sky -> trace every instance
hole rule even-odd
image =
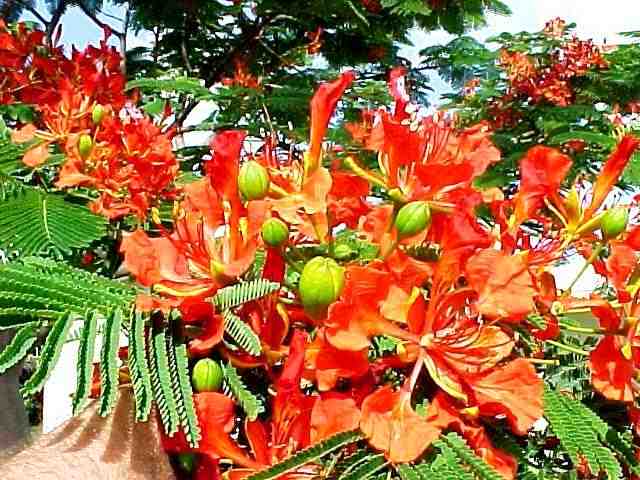
[[[489,15],[488,26],[471,34],[482,41],[490,36],[503,31],[515,32],[540,30],[547,20],[559,16],[569,22],[577,22],[577,32],[581,37],[592,38],[598,42],[614,43],[622,39],[615,34],[622,31],[640,30],[640,2],[635,0],[502,0],[513,10],[513,15],[508,17]],[[68,10],[62,19],[63,31],[63,41],[67,44],[75,44],[81,46],[89,42],[94,42],[100,38],[102,32],[75,7]],[[417,47],[406,50],[415,57],[420,49],[430,45],[446,42],[454,37],[443,32],[434,32],[427,34],[417,32],[411,37]],[[122,7],[106,7],[106,12],[121,18],[123,12]],[[131,35],[130,41],[136,44],[144,43],[147,37]],[[101,17],[117,29],[121,29],[121,23],[111,18]],[[24,16],[32,21],[32,16]],[[42,6],[44,0],[38,0]]]
[[[481,41],[501,32],[537,31],[541,29],[547,20],[558,17],[577,24],[576,33],[582,38],[591,38],[598,43],[618,43],[626,40],[617,33],[627,31],[640,30],[640,0],[503,0],[511,9],[513,13],[510,17],[488,15],[488,25],[469,34]],[[62,20],[62,40],[65,45],[75,45],[81,48],[88,43],[95,43],[102,37],[102,31],[77,8],[69,8]],[[436,31],[427,33],[415,30],[410,37],[413,45],[404,47],[401,53],[416,64],[420,62],[419,51],[428,46],[446,43],[455,37],[443,31]],[[151,36],[149,32],[131,32],[127,39],[128,47],[148,44]],[[430,78],[435,92],[431,97],[435,104],[439,94],[447,91],[447,85],[434,74]],[[104,11],[114,17],[123,18],[123,7],[108,6]],[[101,16],[102,20],[110,24],[117,30],[122,30],[122,22],[108,16]],[[34,20],[33,16],[25,15],[25,19]],[[39,0],[40,8],[44,2]]]

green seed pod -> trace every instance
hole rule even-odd
[[[265,243],[270,246],[275,247],[282,245],[288,240],[289,232],[288,226],[282,220],[275,218],[270,218],[264,222],[261,231],[262,237]]]
[[[82,134],[79,139],[78,144],[78,150],[80,155],[82,159],[88,158],[93,148],[93,141],[91,136],[87,134]]]
[[[217,391],[221,388],[223,377],[223,373],[219,364],[215,361],[208,358],[198,360],[192,371],[192,383],[196,392],[212,392]]]
[[[183,453],[177,455],[176,459],[179,466],[182,470],[188,473],[192,472],[195,466],[195,460],[196,462],[195,454],[191,453]]]
[[[349,258],[353,255],[354,251],[351,247],[345,244],[338,244],[334,249],[333,258],[340,260],[344,260]]]
[[[319,317],[324,314],[328,306],[332,303],[339,297],[344,286],[344,269],[332,259],[324,257],[315,257],[306,264],[301,275],[299,285],[299,292],[305,311],[313,317]]]
[[[95,125],[99,125],[101,122],[105,111],[103,106],[99,104],[95,105],[92,111],[92,120]]]
[[[246,200],[256,200],[264,198],[268,193],[270,181],[268,173],[265,167],[255,161],[249,161],[244,164],[239,171],[238,184],[240,192]]]
[[[623,207],[615,207],[608,210],[603,216],[601,220],[601,229],[605,239],[615,239],[623,232],[624,232],[627,226],[629,214],[628,209]]]
[[[412,236],[429,227],[431,220],[430,208],[427,202],[421,201],[414,201],[403,206],[398,212],[395,221],[395,225],[400,239]]]

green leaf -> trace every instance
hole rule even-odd
[[[133,387],[135,402],[135,415],[137,421],[147,421],[151,411],[153,396],[151,381],[145,346],[146,342],[145,327],[145,316],[140,312],[136,312],[132,319],[129,338],[129,346],[128,363]]]
[[[375,455],[369,455],[356,464],[352,469],[343,473],[337,480],[359,480],[369,478],[386,466],[388,463],[383,454],[379,454]]]
[[[259,356],[262,352],[260,339],[247,323],[229,310],[225,310],[223,313],[225,333],[227,333],[235,342],[239,346],[248,353],[254,356]]]
[[[245,386],[236,370],[230,362],[226,365],[222,365],[225,389],[233,396],[244,411],[250,421],[254,421],[264,410],[264,406],[260,400]]]
[[[77,355],[77,369],[76,390],[74,396],[72,405],[74,415],[76,415],[83,409],[90,394],[93,370],[93,363],[98,317],[96,311],[91,311],[87,313],[79,340],[79,345]]]
[[[276,291],[280,288],[280,284],[264,279],[255,280],[226,287],[219,290],[214,297],[213,301],[217,308],[221,311],[236,307],[248,302],[259,299]]]
[[[71,315],[68,313],[61,316],[54,323],[46,339],[39,359],[39,363],[35,371],[23,386],[22,390],[25,394],[32,395],[41,390],[52,371],[60,355],[61,349],[64,344],[70,327],[72,323]]]
[[[283,461],[269,468],[260,471],[248,477],[247,480],[267,480],[276,479],[285,474],[311,462],[317,461],[324,456],[332,452],[355,442],[362,438],[362,434],[358,431],[349,431],[337,434],[325,440],[306,449],[300,451]]]
[[[592,472],[596,473],[603,472],[607,474],[610,479],[619,479],[622,475],[622,467],[614,454],[607,446],[603,444],[610,429],[608,425],[593,412],[579,401],[570,398],[549,388],[545,388],[544,397],[545,415],[549,421],[551,428],[560,441],[561,445],[575,464],[579,464],[582,458],[586,459]]]
[[[118,377],[118,360],[119,340],[123,314],[121,309],[115,308],[106,319],[104,329],[100,363],[100,370],[101,390],[100,397],[99,414],[104,417],[110,414],[116,401],[119,382]]]
[[[152,385],[155,399],[162,422],[165,433],[171,437],[178,431],[180,423],[180,419],[174,394],[166,346],[166,339],[164,331],[160,330],[153,333],[152,341],[148,345],[149,349],[150,367]]]
[[[23,146],[17,145],[11,142],[10,138],[0,138],[0,173],[6,174],[8,175],[14,172],[23,166],[22,159],[26,150]],[[3,126],[4,122],[2,122]]]
[[[22,360],[37,340],[38,327],[34,324],[30,324],[20,328],[14,335],[11,341],[0,353],[0,374],[3,374]]]
[[[67,202],[62,195],[49,194],[37,189],[25,188],[16,194],[7,196],[0,204],[0,248],[9,253],[17,252],[24,256],[44,254],[52,254],[56,255],[69,254],[72,250],[85,247],[105,235],[107,222],[103,217],[93,214],[86,207]]]
[[[564,132],[553,136],[547,141],[551,145],[561,145],[573,140],[581,140],[587,143],[600,145],[610,149],[616,146],[616,140],[611,136],[593,132],[583,131],[572,131],[568,132]]]
[[[193,401],[193,394],[189,375],[187,349],[185,344],[174,345],[173,338],[170,334],[167,338],[167,351],[173,385],[173,391],[176,401],[177,409],[182,427],[187,441],[192,448],[197,448],[201,437],[201,433],[195,408]]]
[[[9,328],[44,319],[57,319],[62,313],[71,312],[83,318],[88,311],[94,310],[105,316],[114,308],[128,308],[135,298],[136,290],[129,285],[82,270],[71,267],[63,263],[37,257],[26,257],[0,266],[0,328]]]
[[[130,81],[127,84],[125,90],[129,90],[137,88],[147,92],[170,92],[178,94],[190,94],[201,100],[210,99],[214,97],[212,93],[205,87],[201,85],[201,80],[196,78],[180,77],[170,79],[142,78]]]

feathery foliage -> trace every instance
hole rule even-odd
[[[84,324],[79,339],[79,344],[77,356],[77,369],[76,390],[74,396],[72,405],[74,414],[78,414],[85,405],[90,393],[93,369],[93,362],[97,330],[98,317],[95,311],[86,313]]]
[[[41,354],[39,358],[39,362],[35,371],[24,385],[22,389],[24,393],[32,395],[41,390],[45,382],[50,375],[58,359],[67,334],[72,323],[72,315],[68,313],[59,317],[54,323],[47,337]]]
[[[22,360],[37,340],[37,326],[33,324],[29,324],[22,327],[16,332],[11,341],[0,353],[0,374],[2,374]]]
[[[552,431],[559,439],[562,447],[569,455],[574,464],[579,464],[582,458],[586,459],[592,472],[596,473],[601,472],[611,479],[621,479],[623,471],[618,456],[622,459],[632,471],[638,471],[638,462],[629,450],[630,444],[589,408],[577,400],[572,399],[566,395],[547,388],[544,393],[545,415],[549,421]]]
[[[135,290],[129,286],[52,260],[35,257],[29,257],[0,266],[0,328],[10,328],[28,323],[44,320],[53,320],[68,312],[81,317],[88,311],[94,310],[106,317],[112,308],[128,308],[134,298]]]
[[[241,378],[231,363],[222,365],[224,380],[224,384],[225,390],[233,396],[246,414],[248,419],[252,421],[256,419],[264,410],[264,406],[260,399],[253,394],[244,384]]]
[[[338,480],[357,480],[370,478],[387,465],[388,463],[383,454],[369,454],[356,463],[349,469],[343,472],[338,478]]]
[[[153,393],[149,368],[149,363],[147,359],[146,352],[145,315],[137,311],[132,318],[129,339],[128,364],[133,387],[135,402],[135,415],[137,421],[147,421],[149,417],[151,410],[153,398]]]
[[[47,193],[30,187],[25,187],[11,195],[4,195],[0,203],[0,248],[10,253],[17,252],[23,255],[50,255],[59,256],[71,253],[72,250],[85,247],[106,235],[106,222],[104,218],[90,212],[85,206],[73,204],[60,195]]]
[[[225,310],[223,313],[225,333],[227,333],[234,341],[237,345],[248,353],[254,356],[260,355],[262,351],[260,339],[250,326],[239,317],[229,310]]]
[[[308,448],[299,451],[287,459],[269,468],[260,471],[248,477],[247,480],[266,480],[277,479],[282,475],[299,467],[318,460],[324,456],[334,451],[356,442],[362,438],[360,431],[347,431],[333,436]]]
[[[120,328],[122,323],[123,313],[121,309],[115,308],[107,318],[103,337],[102,348],[100,358],[100,373],[101,387],[99,413],[102,417],[110,414],[116,401],[118,385],[118,355],[120,332]]]
[[[217,308],[222,311],[230,309],[251,301],[259,299],[276,291],[280,288],[280,284],[264,279],[255,280],[226,287],[219,290],[214,297],[213,301]]]
[[[0,173],[8,175],[12,173],[22,165],[22,159],[26,150],[22,146],[14,144],[8,137],[0,134]]]
[[[408,464],[397,465],[396,469],[402,480],[419,480],[435,478],[442,480],[501,480],[501,476],[480,458],[476,454],[467,444],[465,440],[454,431],[443,436],[434,443],[439,452],[431,462],[425,462],[412,466]]]
[[[187,350],[185,344],[175,345],[172,335],[167,335],[167,352],[171,373],[173,392],[181,425],[187,441],[192,448],[197,448],[201,435],[197,417],[193,400],[193,393],[189,376]]]
[[[165,433],[169,436],[173,436],[178,431],[180,423],[180,418],[178,413],[176,399],[174,394],[170,368],[166,345],[166,336],[163,330],[153,331],[152,340],[148,343],[151,377],[155,400],[162,422]]]

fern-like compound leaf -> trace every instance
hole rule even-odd
[[[234,340],[237,345],[251,355],[255,356],[259,356],[262,352],[260,339],[250,326],[239,317],[229,310],[225,310],[223,313],[225,332]]]
[[[76,389],[73,400],[72,405],[74,415],[78,414],[85,406],[90,393],[93,369],[93,362],[97,330],[98,316],[96,312],[92,311],[86,315],[83,327],[80,335],[77,356],[77,370]]]
[[[102,417],[110,414],[117,398],[118,380],[118,358],[119,340],[122,322],[123,314],[121,309],[117,308],[112,311],[110,315],[106,318],[100,360],[100,373],[101,387],[99,413]]]
[[[135,406],[135,416],[137,421],[147,421],[151,411],[153,396],[149,366],[147,359],[145,346],[146,342],[145,329],[145,316],[140,312],[136,312],[132,318],[129,339],[128,365],[134,392]]]
[[[163,330],[154,332],[152,339],[148,344],[149,352],[151,380],[156,404],[162,421],[164,432],[171,437],[179,430],[180,420],[173,388],[166,345],[166,336]]]
[[[171,336],[167,336],[167,349],[172,377],[174,394],[176,399],[178,413],[180,418],[181,425],[187,441],[192,448],[197,448],[201,438],[201,434],[197,416],[193,400],[193,393],[189,376],[187,350],[185,344],[175,345]]]
[[[604,444],[610,429],[608,425],[593,412],[579,401],[547,388],[544,393],[545,415],[550,422],[551,428],[574,463],[578,464],[582,458],[586,459],[591,470],[596,473],[603,472],[611,479],[622,478],[622,468],[615,454]],[[630,467],[634,467],[635,463],[633,461]]]
[[[226,287],[219,290],[214,297],[213,301],[220,311],[222,311],[236,307],[248,302],[259,299],[276,291],[280,288],[281,284],[264,279],[255,280]]]
[[[348,471],[344,472],[338,479],[341,480],[358,480],[370,478],[387,465],[388,463],[383,454],[377,454],[375,455],[369,454],[356,464]]]
[[[466,442],[461,436],[454,432],[452,432],[441,438],[455,453],[461,461],[465,463],[475,474],[480,480],[501,480],[502,476],[477,456],[473,450],[468,446]]]
[[[41,390],[45,382],[50,375],[57,361],[69,330],[72,323],[71,315],[68,313],[59,317],[54,323],[46,339],[40,356],[38,365],[35,371],[23,386],[22,391],[31,396]]]
[[[254,421],[264,410],[264,406],[260,399],[253,394],[244,384],[241,378],[231,363],[222,366],[224,378],[224,389],[233,396],[244,411],[250,421]]]
[[[51,194],[25,186],[17,195],[8,196],[0,202],[0,247],[7,252],[17,252],[23,255],[43,255],[52,254],[56,256],[69,253],[74,249],[85,247],[106,234],[106,221],[103,217],[93,214],[85,206],[77,205],[66,200],[61,195]]]
[[[114,308],[128,308],[135,298],[136,290],[129,285],[46,259],[29,257],[0,266],[0,328],[9,328],[40,320],[54,320],[67,311],[78,316],[84,316],[86,312],[94,310],[105,316]]]
[[[283,461],[273,466],[247,477],[247,480],[268,480],[275,479],[302,466],[315,461],[332,452],[356,442],[362,438],[361,432],[357,431],[349,431],[337,434],[319,443],[300,451]]]
[[[409,464],[398,464],[395,468],[398,473],[401,480],[422,480],[422,477],[417,469],[413,466]]]
[[[2,136],[0,139],[0,173],[6,174],[8,175],[19,169],[23,165],[22,161],[26,148],[20,145],[13,143],[8,137]]]
[[[129,90],[135,88],[150,92],[171,92],[189,95],[193,95],[195,98],[203,100],[213,98],[212,94],[206,87],[202,85],[200,80],[196,78],[181,77],[175,78],[160,79],[156,78],[140,78],[128,82],[125,89]]]
[[[16,332],[11,341],[0,353],[0,374],[2,374],[17,364],[23,359],[35,342],[38,329],[36,324],[29,324],[21,328]]]

